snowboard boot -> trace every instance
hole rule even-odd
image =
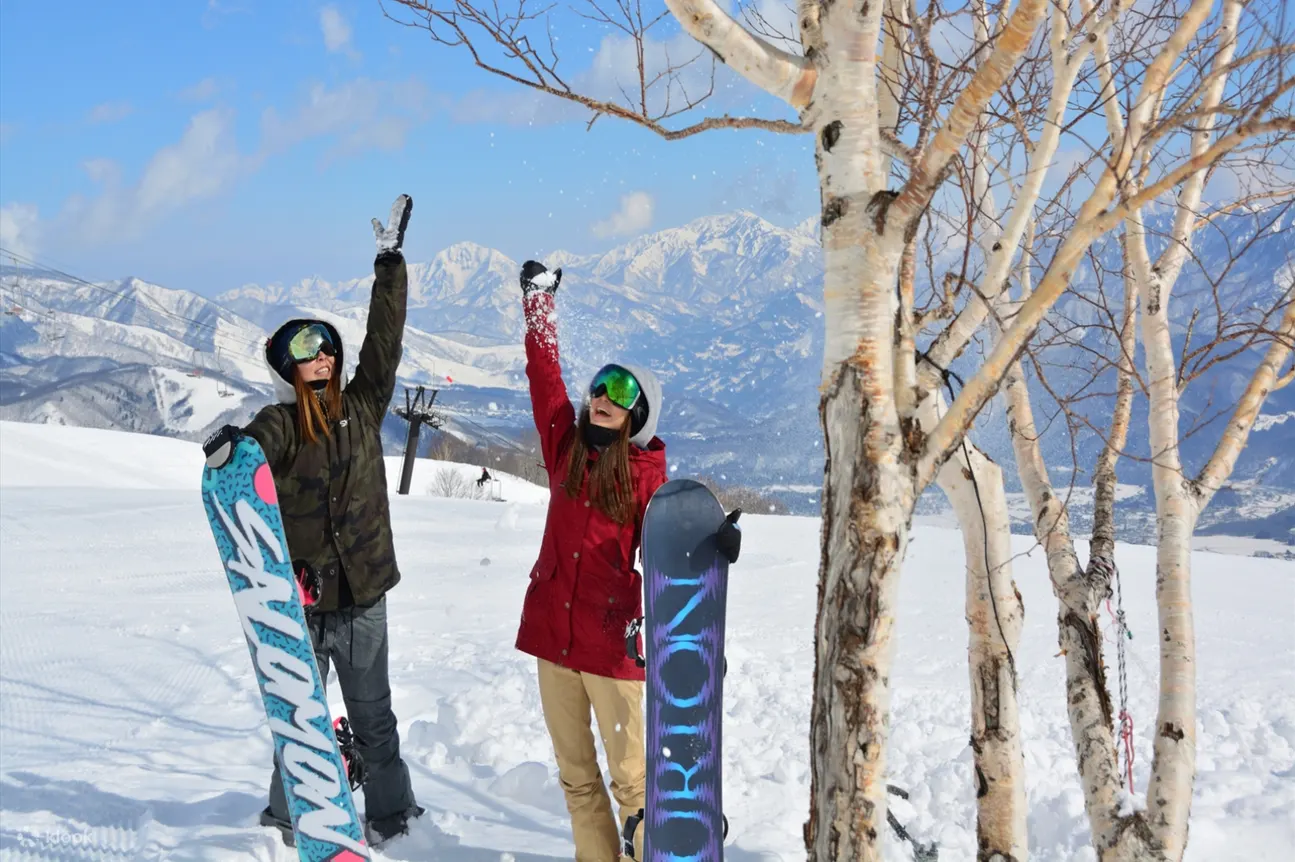
[[[415,805],[400,813],[376,820],[367,821],[365,830],[369,846],[376,848],[399,835],[408,834],[408,822],[424,814],[425,810],[421,806]]]
[[[295,847],[295,838],[292,827],[291,821],[281,819],[275,816],[268,805],[260,812],[259,823],[262,826],[267,826],[279,829],[283,842],[289,847]]]

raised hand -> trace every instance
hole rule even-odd
[[[524,297],[537,290],[551,295],[555,294],[558,288],[562,274],[561,268],[549,272],[543,264],[533,260],[528,260],[523,265],[520,277],[520,283]]]
[[[375,217],[372,222],[379,254],[390,252],[401,252],[405,232],[413,206],[412,198],[406,194],[401,194],[392,205],[388,222],[385,228]]]

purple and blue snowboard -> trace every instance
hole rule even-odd
[[[643,850],[644,862],[721,862],[726,828],[722,805],[722,719],[724,662],[724,634],[728,562],[716,549],[715,536],[726,515],[720,503],[704,485],[691,480],[673,480],[658,488],[646,510],[642,531],[644,574],[644,617],[642,628],[646,666],[646,747],[647,777]]]
[[[207,459],[202,482],[203,501],[249,648],[279,761],[298,854],[302,862],[349,862],[370,858],[352,796],[347,770],[334,731],[284,533],[273,477],[260,446],[250,437],[233,438],[220,432],[203,446]]]

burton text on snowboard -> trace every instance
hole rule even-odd
[[[632,847],[632,829],[643,828],[643,862],[683,859],[711,862],[721,861],[727,826],[722,807],[722,748],[721,725],[723,701],[724,635],[728,562],[716,549],[715,535],[726,516],[720,503],[705,486],[691,479],[670,480],[656,491],[645,512],[642,533],[644,580],[644,618],[641,624],[646,665],[646,749],[647,783],[643,821],[627,826],[627,843]],[[633,630],[627,634],[627,648],[636,641]]]

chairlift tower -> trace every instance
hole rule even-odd
[[[431,409],[439,390],[432,389],[428,399],[426,387],[420,385],[412,393],[408,386],[405,391],[406,401],[404,409],[397,408],[392,412],[409,422],[408,433],[404,453],[401,478],[397,494],[408,495],[421,428],[425,424],[434,429],[442,427],[443,422],[442,418]]]

